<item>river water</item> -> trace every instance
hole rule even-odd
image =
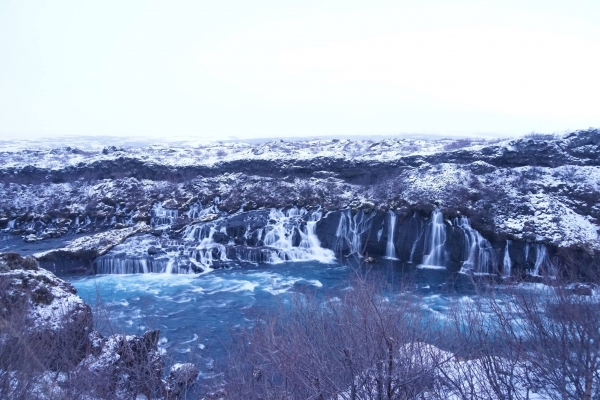
[[[310,292],[325,298],[335,296],[349,287],[349,283],[356,274],[381,275],[393,292],[408,291],[420,302],[424,312],[445,313],[450,299],[472,298],[475,294],[469,290],[465,275],[449,275],[446,271],[421,269],[391,261],[385,261],[366,267],[349,261],[328,263],[310,262],[286,263],[214,270],[204,274],[169,274],[163,273],[98,275],[86,277],[72,277],[68,279],[77,289],[80,296],[94,308],[96,328],[105,334],[118,333],[141,334],[148,329],[161,329],[161,338],[159,344],[166,358],[167,365],[177,362],[193,362],[201,366],[204,375],[211,375],[214,362],[224,361],[231,330],[241,326],[248,326],[256,314],[285,304],[293,293]]]

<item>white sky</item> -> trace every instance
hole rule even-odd
[[[4,139],[76,135],[107,135],[213,139],[302,136],[434,133],[449,135],[481,134],[516,135],[531,132],[557,132],[600,125],[600,1],[554,0],[532,1],[352,1],[228,1],[53,1],[39,2],[0,0],[0,137]]]

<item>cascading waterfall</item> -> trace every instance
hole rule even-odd
[[[510,258],[510,254],[508,251],[508,246],[513,242],[507,239],[506,242],[506,246],[504,249],[504,257],[502,261],[502,276],[506,278],[510,278],[512,271],[512,261]]]
[[[200,202],[195,202],[185,214],[191,219],[197,219],[204,215],[209,214],[219,214],[218,206],[219,198],[215,198],[212,205],[208,206],[204,208]]]
[[[427,227],[425,237],[425,247],[424,256],[422,264],[426,266],[444,267],[445,261],[445,250],[444,246],[446,241],[446,228],[444,223],[443,214],[437,209],[432,212],[431,219]]]
[[[96,273],[101,274],[127,274],[150,273],[164,272],[166,265],[166,260],[157,260],[144,258],[130,257],[111,257],[103,256],[95,260],[94,263],[96,269]]]
[[[200,240],[200,243],[196,246],[191,248],[191,253],[190,262],[200,267],[204,270],[209,269],[213,266],[215,259],[222,261],[229,261],[227,257],[225,246],[214,241],[213,236],[216,231],[215,226],[211,225],[209,230],[208,235]]]
[[[210,236],[211,231],[214,227],[214,224],[210,223],[208,224],[202,224],[190,225],[185,228],[183,235],[183,241],[200,241]]]
[[[95,263],[97,273],[104,274],[145,273],[154,272],[175,273],[209,272],[217,262],[221,265],[235,259],[243,262],[260,263],[258,262],[277,263],[288,261],[303,261],[316,260],[323,263],[332,262],[335,258],[333,251],[322,247],[316,233],[316,225],[322,217],[321,209],[310,212],[295,207],[285,211],[274,209],[269,212],[267,225],[252,231],[249,225],[244,234],[245,239],[256,237],[265,244],[261,247],[236,246],[231,238],[227,244],[215,242],[214,236],[217,232],[227,235],[226,227],[217,221],[190,225],[183,231],[181,240],[170,240],[164,237],[159,238],[147,237],[132,238],[115,248],[114,253],[98,258]],[[150,245],[159,248],[152,253],[156,256],[150,257],[147,251]],[[195,210],[190,217],[202,215],[202,210]]]
[[[536,258],[533,271],[530,271],[531,275],[536,276],[542,276],[541,274],[543,271],[546,275],[551,277],[556,276],[557,271],[555,266],[548,257],[547,252],[546,246],[543,244],[536,244],[535,247],[536,254]]]
[[[388,210],[388,235],[386,249],[386,254],[385,258],[393,260],[398,260],[395,248],[394,241],[394,233],[396,222],[397,215],[392,210]]]
[[[507,240],[506,243],[503,260],[503,269],[502,273],[503,277],[507,278],[511,276],[512,262],[510,258],[509,250],[509,246],[512,242],[511,240]]]
[[[532,275],[537,276],[539,276],[540,270],[541,267],[545,264],[546,252],[545,246],[537,244],[536,247],[536,258],[534,266],[534,270],[532,271]]]
[[[331,262],[334,258],[334,253],[330,250],[321,247],[316,232],[316,223],[322,218],[322,212],[318,210],[310,214],[304,209],[298,209],[295,207],[284,212],[280,210],[272,209],[269,215],[269,219],[276,222],[265,229],[267,231],[263,240],[265,246],[275,249],[271,252],[269,262],[276,263],[287,261],[296,261],[317,260],[323,262]],[[307,216],[305,225],[303,228],[298,225],[303,216]],[[299,242],[296,247],[294,244],[299,238]]]
[[[372,222],[373,213],[365,214],[363,210],[358,211],[353,217],[350,208],[341,212],[340,219],[336,232],[336,238],[333,247],[335,253],[340,254],[349,249],[348,255],[356,255],[358,258],[363,256],[363,250],[362,243],[364,234],[365,236],[370,231]]]
[[[320,242],[316,233],[316,223],[322,219],[322,213],[319,208],[318,210],[310,214],[305,227],[305,234],[301,234],[302,239],[300,243],[300,247],[305,248],[308,254],[314,259],[321,262],[331,262],[335,257],[333,251],[322,247]]]
[[[305,209],[296,207],[285,210],[259,211],[241,219],[237,215],[233,225],[226,219],[218,219],[208,222],[198,222],[187,226],[181,234],[181,239],[170,239],[165,236],[155,237],[150,234],[131,238],[94,262],[97,273],[146,273],[150,272],[179,273],[203,272],[235,262],[265,263],[278,263],[290,261],[306,261],[333,262],[336,254],[363,256],[365,241],[371,231],[375,213],[365,213],[362,209],[353,215],[350,209],[341,211],[333,247],[334,251],[322,247],[316,232],[317,225],[324,215],[320,209],[310,212]],[[434,209],[428,222],[413,215],[408,227],[411,241],[405,244],[410,250],[410,261],[421,261],[420,268],[444,268],[449,261],[447,253],[447,228],[442,212]],[[488,240],[471,227],[469,219],[463,216],[452,220],[453,234],[464,235],[464,259],[461,271],[482,274],[498,273],[502,267],[502,276],[509,277],[513,265],[509,255],[510,240],[506,242],[501,266],[497,265],[499,259]],[[399,250],[396,246],[397,214],[392,211],[387,212],[385,222],[381,222],[381,229],[387,231],[385,258],[398,259]],[[536,254],[535,265],[528,273],[534,275],[553,273],[554,268],[547,255],[545,246],[539,243],[534,249]],[[158,202],[153,210],[153,221],[158,225],[176,218],[177,210],[166,210]],[[215,209],[198,205],[191,208],[186,216],[193,220]]]
[[[486,274],[495,273],[497,264],[495,253],[490,242],[486,239],[476,230],[471,227],[469,219],[464,216],[454,219],[454,225],[458,226],[464,233],[464,254],[468,255],[466,260],[463,263],[462,272],[470,270],[475,273]]]
[[[412,228],[412,224],[416,222],[417,224],[417,234],[413,243],[411,250],[409,261],[411,263],[415,263],[415,256],[417,248],[418,245],[422,238],[425,231],[425,229],[423,229],[422,224],[419,223],[420,219],[417,219],[416,213],[413,213],[410,223]]]
[[[151,210],[151,225],[154,227],[163,227],[171,225],[174,221],[179,215],[178,210],[167,209],[163,208],[162,203],[158,202],[160,203],[155,203]]]

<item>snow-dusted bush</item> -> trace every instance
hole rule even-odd
[[[343,297],[323,298],[305,293],[299,295],[273,313],[256,315],[253,327],[234,332],[236,346],[231,354],[224,385],[214,398],[336,399],[341,400],[371,399],[484,400],[578,399],[591,400],[600,397],[600,327],[599,300],[596,287],[588,284],[567,284],[539,285],[523,284],[497,289],[492,286],[479,286],[480,296],[474,298],[455,298],[445,318],[423,311],[418,299],[406,294],[394,297],[384,286],[359,279],[353,281]]]

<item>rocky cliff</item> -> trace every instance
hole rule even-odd
[[[0,247],[35,255],[49,266],[61,264],[72,269],[113,269],[117,258],[123,271],[198,271],[233,261],[274,262],[273,249],[279,259],[327,256],[312,250],[323,247],[336,253],[395,258],[412,263],[436,262],[456,272],[462,269],[490,273],[554,271],[564,267],[578,275],[597,272],[600,248],[598,233],[600,213],[600,130],[591,129],[558,136],[531,135],[520,139],[498,141],[390,139],[377,142],[342,140],[319,140],[307,142],[273,142],[254,145],[239,143],[200,147],[105,148],[96,152],[67,147],[50,150],[25,150],[0,153],[0,229],[4,229]],[[443,242],[443,249],[434,254],[433,229]],[[97,245],[78,246],[76,240]],[[140,247],[136,258],[134,248],[132,240]],[[434,213],[442,216],[435,223]]]
[[[0,398],[35,398],[40,399],[65,398],[135,398],[137,394],[144,394],[148,398],[178,398],[178,394],[196,379],[199,370],[191,364],[176,364],[163,380],[164,363],[157,345],[160,331],[148,331],[142,336],[116,334],[106,337],[94,329],[91,309],[78,295],[73,286],[38,266],[37,261],[31,257],[23,258],[15,253],[0,253]]]

